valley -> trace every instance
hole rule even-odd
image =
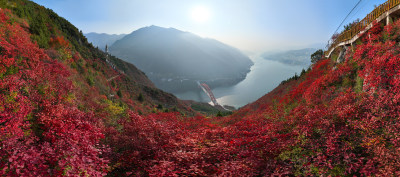
[[[235,85],[226,87],[212,87],[212,90],[217,99],[218,103],[222,105],[230,105],[239,108],[243,106],[256,100],[262,96],[267,92],[271,91],[283,81],[291,77],[296,74],[300,74],[303,69],[307,70],[308,66],[307,65],[299,66],[295,66],[283,64],[275,61],[271,61],[265,60],[261,57],[256,55],[250,57],[255,64],[251,67],[251,70],[244,80]],[[171,92],[175,95],[180,99],[187,100],[193,100],[203,102],[211,102],[207,95],[200,91],[194,90],[193,91],[181,92]]]
[[[210,74],[208,67],[216,67],[211,64],[203,67],[206,77],[201,74],[187,73],[189,72],[178,73],[177,68],[186,68],[189,66],[176,66],[172,67],[174,71],[164,71],[169,74],[162,73],[160,67],[176,65],[182,61],[177,61],[163,55],[159,55],[157,60],[164,61],[159,66],[148,60],[143,60],[140,66],[149,65],[154,65],[150,71],[145,68],[138,68],[144,71],[151,81],[153,81],[157,87],[162,89],[175,95],[180,99],[185,100],[192,100],[202,102],[208,102],[212,105],[210,98],[198,86],[197,82],[205,83],[209,85],[217,100],[223,105],[229,105],[238,108],[254,101],[280,84],[280,82],[296,74],[300,74],[303,69],[307,70],[310,64],[310,55],[317,50],[308,48],[306,49],[287,51],[274,54],[256,54],[249,57],[253,64],[247,72],[240,73],[240,71],[232,70],[237,72],[237,76],[233,77],[226,77],[222,78],[217,75]],[[158,50],[164,50],[164,53],[176,51],[176,49],[168,48],[169,43],[166,41],[164,45],[159,44]],[[162,32],[168,29],[153,26],[138,30],[158,30]],[[149,51],[151,48],[139,52],[143,55],[147,55],[151,56],[153,52]],[[103,34],[103,37],[91,40],[88,41],[96,44],[108,34]],[[170,31],[165,33],[184,33],[171,28]],[[132,59],[127,61],[135,63],[139,62]],[[112,54],[112,47],[114,43],[111,43],[110,53]],[[140,40],[152,40],[148,37]],[[272,62],[262,61],[266,58]],[[120,56],[124,58],[130,58],[127,56]],[[114,35],[108,35],[111,39]],[[170,38],[177,40],[175,36]],[[134,51],[140,49],[128,49]],[[199,66],[196,64],[189,64],[195,66]],[[200,58],[196,60],[204,60]],[[158,67],[160,69],[153,69]],[[193,55],[199,55],[194,53]],[[132,42],[135,43],[134,39]]]
[[[236,84],[244,79],[249,71],[250,67],[253,65],[252,61],[238,50],[213,39],[202,38],[191,33],[182,31],[172,28],[166,28],[155,26],[149,26],[137,30],[110,44],[109,49],[110,54],[120,58],[137,66],[142,70],[157,87],[167,92],[178,92],[200,90],[197,84],[197,81],[205,82],[212,87],[230,86]]]

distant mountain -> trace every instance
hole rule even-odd
[[[233,85],[244,79],[253,63],[249,58],[236,49],[213,39],[203,38],[188,32],[184,32],[173,28],[166,28],[155,26],[150,26],[137,30],[117,41],[109,48],[111,54],[132,63],[145,72],[148,77],[160,88],[166,91],[175,93],[178,92],[198,89],[196,81],[204,81],[212,87]]]
[[[88,40],[90,42],[94,45],[93,46],[97,47],[102,50],[104,51],[106,45],[110,46],[116,41],[124,37],[127,34],[118,34],[120,35],[115,34],[111,34],[101,33],[102,34],[92,32],[92,33],[83,34],[85,35],[85,36]]]
[[[296,50],[292,50],[276,53],[264,53],[262,56],[264,59],[281,62],[282,63],[290,65],[310,65],[311,63],[310,56],[318,49],[312,48],[307,48],[305,49]]]

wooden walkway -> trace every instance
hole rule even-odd
[[[367,31],[372,27],[374,22],[383,22],[386,24],[388,24],[396,18],[400,16],[400,0],[389,0],[376,8],[370,13],[362,20],[358,23],[354,25],[348,30],[344,31],[333,41],[325,52],[325,55],[328,59],[332,53],[335,49],[341,46],[350,45],[358,39]]]

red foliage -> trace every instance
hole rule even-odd
[[[51,38],[49,42],[50,47],[54,48],[67,47],[69,46],[69,42],[65,40],[63,36],[58,36]]]
[[[148,117],[132,116],[137,121],[129,121],[123,124],[125,128],[122,136],[115,132],[116,143],[111,143],[113,147],[125,147],[119,150],[119,170],[130,173],[118,173],[126,175],[173,176],[207,176],[211,175],[232,176],[271,176],[275,175],[316,176],[322,175],[331,176],[400,176],[399,162],[400,156],[400,119],[400,58],[398,45],[400,29],[400,21],[391,26],[383,28],[376,26],[364,37],[366,43],[358,45],[355,50],[346,56],[346,61],[333,67],[334,63],[327,59],[320,61],[314,65],[311,71],[297,81],[289,83],[290,87],[286,88],[280,87],[265,99],[247,107],[229,117],[212,121],[224,126],[212,126],[203,118],[197,118],[196,126],[192,128],[177,118],[169,115],[153,115]],[[123,142],[130,147],[121,146]]]
[[[68,78],[69,73],[63,64],[49,58],[36,44],[32,43],[29,34],[16,23],[8,19],[9,10],[0,10],[0,47],[1,51],[0,60],[0,139],[0,170],[0,174],[6,176],[58,176],[62,175],[73,176],[85,175],[94,176],[104,175],[104,171],[107,167],[107,161],[101,157],[103,150],[98,144],[103,136],[99,128],[94,127],[95,121],[91,113],[84,113],[65,100],[73,87]]]
[[[177,113],[162,113],[146,115],[139,115],[128,109],[123,111],[119,110],[117,104],[111,103],[107,106],[115,110],[115,115],[104,111],[104,106],[97,102],[108,100],[107,96],[100,94],[93,85],[86,96],[78,95],[71,81],[68,66],[51,59],[31,41],[28,33],[8,18],[9,11],[0,10],[0,174],[6,176],[102,176],[109,170],[109,175],[120,176],[311,176],[400,176],[400,48],[398,44],[400,40],[400,21],[383,28],[376,24],[363,38],[364,43],[355,46],[355,51],[348,54],[344,63],[337,64],[328,59],[317,61],[309,72],[299,79],[285,84],[258,101],[225,118],[184,117]],[[53,39],[54,46],[68,46],[62,37]],[[85,60],[86,65],[102,64],[96,60]],[[116,124],[105,128],[99,120],[114,123]],[[79,100],[68,101],[69,94],[76,94]],[[73,62],[83,59],[78,53],[74,53]],[[134,107],[138,104],[127,99],[125,103]],[[136,110],[150,109],[151,105],[136,108]],[[123,90],[117,87],[110,87],[110,91]],[[77,109],[80,104],[85,105],[88,109]],[[91,70],[83,67],[82,73]]]

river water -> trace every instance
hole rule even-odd
[[[308,66],[294,66],[283,64],[279,62],[264,59],[258,56],[250,56],[254,64],[244,80],[234,86],[226,87],[211,88],[214,95],[217,99],[218,103],[222,105],[229,105],[238,108],[255,101],[259,98],[271,91],[276,87],[284,80],[293,76],[295,73],[300,74],[302,69],[307,69]],[[190,92],[178,93],[174,93],[179,99],[186,100],[193,100],[203,102],[207,102],[211,103],[210,99],[204,92],[200,91],[188,91]]]

